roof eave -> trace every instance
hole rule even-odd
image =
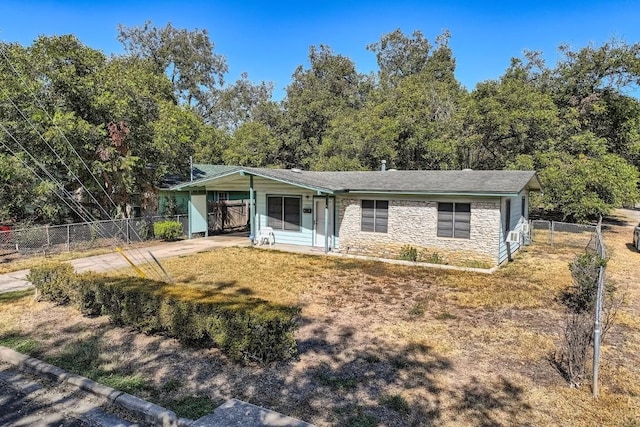
[[[519,192],[514,193],[512,192],[453,192],[431,191],[408,191],[386,190],[345,190],[342,192],[353,194],[380,194],[411,195],[440,196],[461,196],[492,197],[518,197]]]
[[[171,188],[173,191],[188,190],[189,188],[206,186],[207,183],[215,181],[215,180],[236,174],[249,176],[251,175],[298,187],[313,191],[320,192],[326,194],[334,194],[334,190],[322,187],[309,185],[307,184],[284,179],[271,176],[260,172],[250,168],[243,169],[239,169],[225,173],[177,185]]]

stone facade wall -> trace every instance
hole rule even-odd
[[[480,262],[496,265],[498,258],[500,227],[500,199],[483,201],[459,200],[471,205],[470,239],[450,238],[437,237],[437,201],[429,200],[410,200],[390,199],[388,213],[388,233],[361,232],[361,199],[351,198],[337,198],[337,203],[340,252],[395,258],[404,244],[414,246],[428,258],[428,253],[436,253],[447,262],[453,263]]]

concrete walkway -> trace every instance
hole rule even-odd
[[[205,238],[201,238],[156,244],[148,247],[126,248],[125,252],[134,262],[145,260],[151,263],[152,259],[149,255],[149,251],[158,259],[162,259],[234,246],[249,246],[250,242],[246,236],[236,235],[221,235]],[[114,250],[112,253],[75,259],[68,262],[74,267],[77,272],[91,271],[103,272],[126,268],[129,265],[125,258]],[[29,289],[33,287],[26,278],[30,270],[22,270],[0,275],[0,293]]]

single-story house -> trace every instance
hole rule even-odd
[[[215,176],[233,169],[234,167],[223,165],[197,164],[193,164],[190,178],[182,175],[167,175],[163,179],[157,186],[157,201],[156,213],[162,215],[186,215],[188,212],[188,206],[190,194],[189,190],[175,190],[176,185],[192,179],[199,181],[209,177]],[[222,192],[210,191],[207,192],[207,202],[209,205],[213,202],[224,201],[241,201],[249,198],[248,189],[241,191]]]
[[[535,171],[482,171],[478,170],[420,171],[405,171],[397,170],[328,172],[225,166],[218,166],[215,172],[201,178],[172,186],[172,191],[189,191],[190,235],[207,232],[207,193],[249,192],[250,234],[256,237],[263,227],[273,227],[276,243],[311,246],[333,251],[395,258],[403,246],[409,245],[416,248],[427,259],[444,259],[456,263],[478,263],[494,265],[504,262],[523,244],[523,235],[528,223],[529,192],[542,189]]]

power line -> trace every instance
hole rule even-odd
[[[26,121],[58,159],[66,168],[74,179],[91,198],[95,204],[99,207],[105,216],[112,217],[96,199],[91,192],[71,169],[55,149],[48,142],[24,113],[16,104],[3,88],[3,92],[7,98],[22,117]],[[79,154],[51,117],[46,109],[36,96],[29,90],[30,94],[49,119],[75,155],[80,161],[104,193],[111,204],[117,209],[117,206],[104,187],[100,183]],[[5,60],[24,85],[28,88],[26,81],[13,65],[3,49],[0,49]],[[145,263],[149,265],[152,271],[162,277],[155,269],[154,263],[153,265],[140,250],[135,248]],[[90,219],[94,216],[85,208],[81,209],[87,214]],[[135,236],[140,240],[142,240],[136,229],[132,229]],[[33,156],[23,147],[23,148],[33,159]],[[80,218],[85,217],[79,213]],[[50,179],[54,179],[49,173]],[[41,166],[41,168],[46,168],[46,166]],[[119,231],[122,232],[121,226]]]

